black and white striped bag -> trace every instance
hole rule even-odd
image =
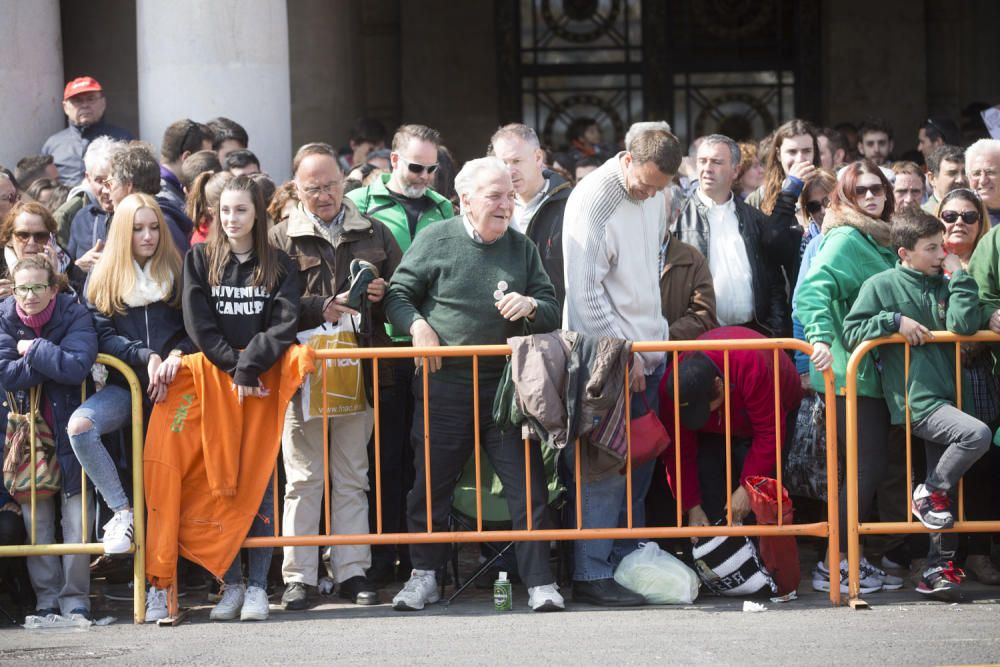
[[[693,546],[694,568],[704,586],[717,595],[728,596],[746,596],[762,593],[773,595],[777,594],[777,585],[761,561],[753,543],[749,538],[736,536],[730,537],[721,536],[708,539],[702,539]]]

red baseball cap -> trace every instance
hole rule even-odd
[[[83,76],[75,79],[67,83],[64,92],[64,101],[78,94],[89,92],[102,92],[103,90],[101,86],[97,80],[88,76]]]

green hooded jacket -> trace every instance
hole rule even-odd
[[[810,269],[795,295],[795,309],[804,330],[806,340],[811,344],[822,342],[829,345],[832,353],[836,390],[842,396],[845,388],[845,371],[849,354],[843,339],[843,323],[864,282],[871,277],[895,265],[898,256],[889,248],[889,223],[869,217],[849,208],[844,208],[827,211],[823,226],[824,236]],[[858,367],[857,382],[859,396],[883,398],[880,380],[871,355],[867,355]],[[823,375],[810,366],[812,386],[820,393],[824,390]]]
[[[871,278],[862,287],[844,323],[844,339],[849,349],[853,349],[863,341],[888,336],[898,331],[897,314],[912,319],[933,331],[946,330],[962,335],[970,335],[978,330],[980,318],[978,288],[975,280],[964,270],[957,271],[948,279],[941,275],[929,276],[900,264]],[[929,343],[921,346],[911,346],[908,379],[906,375],[905,347],[897,343],[878,347],[883,389],[893,424],[905,424],[906,390],[909,396],[911,422],[916,423],[928,416],[942,404],[955,405],[955,354],[953,345]]]

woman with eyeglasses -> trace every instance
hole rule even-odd
[[[25,257],[39,255],[48,260],[59,274],[69,274],[69,281],[75,289],[81,287],[84,276],[75,269],[68,254],[58,245],[56,238],[57,224],[51,212],[42,204],[35,202],[20,202],[11,208],[0,227],[0,244],[4,252],[4,261],[0,263],[0,299],[10,296],[13,283],[11,270],[17,261]]]
[[[816,392],[824,391],[822,371],[832,367],[836,386],[838,448],[843,451],[846,438],[845,420],[846,400],[842,394],[845,384],[845,371],[850,352],[844,344],[843,321],[857,297],[863,283],[870,277],[894,266],[898,257],[890,245],[890,218],[895,208],[891,187],[882,171],[868,159],[850,164],[841,175],[822,225],[824,235],[812,264],[795,297],[796,314],[803,324],[805,338],[813,347],[811,380]],[[859,519],[867,520],[878,486],[886,476],[888,456],[886,443],[890,425],[890,418],[875,365],[869,354],[858,367],[858,497]],[[861,590],[866,593],[902,587],[902,579],[886,574],[863,559]],[[846,487],[842,485],[840,491],[840,517],[841,585],[843,593],[847,591],[847,530]],[[813,574],[813,588],[828,592],[830,585],[828,565],[820,560]]]
[[[13,298],[0,302],[0,386],[13,397],[21,414],[29,410],[31,389],[41,387],[37,409],[53,436],[58,463],[62,473],[62,489],[52,496],[37,496],[34,511],[36,544],[51,544],[56,540],[56,503],[60,505],[63,543],[89,542],[89,531],[82,521],[81,467],[71,447],[66,429],[71,414],[81,403],[81,384],[87,379],[97,354],[97,336],[91,316],[72,294],[60,293],[59,285],[61,278],[42,254],[36,253],[19,259],[11,268]],[[30,578],[37,597],[36,615],[90,616],[90,589],[89,554],[34,556],[27,559]],[[21,510],[26,531],[31,534],[32,510],[30,498],[20,498]],[[5,430],[10,405],[5,401],[0,409],[0,429]]]
[[[979,286],[983,312],[990,315],[988,327],[995,332],[1000,332],[997,313],[1000,299],[1000,249],[997,234],[991,231],[987,206],[974,190],[963,188],[948,191],[938,206],[938,217],[946,225],[945,243],[949,250],[957,255]],[[994,369],[993,355],[986,344],[975,343],[962,345],[962,362],[964,377],[972,389],[963,394],[963,408],[995,430],[1000,426],[1000,383]],[[965,474],[964,504],[967,520],[990,520],[1000,517],[995,481],[1000,470],[1000,450],[993,447]],[[1000,573],[991,560],[991,543],[996,543],[1000,536],[988,533],[974,533],[963,536],[966,555],[963,567],[969,576],[985,584],[1000,585]]]

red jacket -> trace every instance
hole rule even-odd
[[[731,350],[729,354],[731,435],[733,440],[753,438],[738,481],[754,475],[774,477],[776,460],[773,350]],[[702,502],[697,468],[698,432],[725,435],[725,423],[721,408],[711,414],[705,426],[697,432],[680,428],[682,488],[682,507],[685,511]],[[780,405],[781,437],[785,438],[785,427],[787,414],[797,408],[803,396],[800,378],[793,361],[785,352],[779,350]],[[673,383],[673,367],[669,364],[660,385],[660,417],[673,441],[675,437],[674,406],[667,392],[668,383]],[[744,327],[721,327],[702,334],[695,340],[724,340],[766,338],[760,334]],[[668,482],[676,495],[674,443],[660,455],[666,466]],[[723,350],[704,352],[718,366],[721,375],[724,368]]]

